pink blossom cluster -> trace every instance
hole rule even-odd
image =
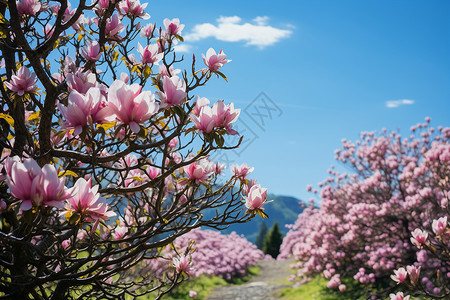
[[[229,134],[234,135],[238,132],[234,130],[232,128],[233,123],[237,121],[240,113],[240,109],[234,109],[234,104],[225,105],[223,101],[218,101],[214,103],[212,107],[209,106],[210,101],[205,98],[198,98],[195,106],[193,112],[190,116],[196,127],[200,132],[207,134],[214,130],[214,128],[222,128],[226,130]]]
[[[387,133],[363,132],[359,141],[353,142],[343,139],[343,148],[336,151],[336,159],[352,170],[354,173],[340,173],[334,167],[328,172],[332,175],[320,184],[320,209],[313,204],[301,214],[283,241],[280,257],[285,258],[293,255],[298,261],[295,266],[298,270],[297,276],[300,280],[321,272],[330,281],[329,287],[338,288],[338,278],[352,278],[362,284],[383,286],[387,281],[389,286],[397,289],[396,283],[404,283],[428,295],[445,296],[444,288],[438,288],[443,283],[448,286],[450,279],[450,267],[445,262],[450,246],[449,212],[450,183],[448,179],[450,175],[450,128],[429,128],[428,122],[412,127],[413,133],[407,138],[402,138],[397,132]],[[436,281],[437,271],[445,275]],[[426,281],[418,280],[419,273]],[[308,185],[307,190],[311,191],[312,187]]]
[[[192,239],[195,243],[195,250],[192,254],[192,259],[193,275],[198,276],[204,274],[218,276],[230,281],[231,277],[240,277],[246,274],[248,268],[255,265],[257,261],[264,258],[264,254],[257,247],[242,236],[240,236],[234,232],[228,235],[224,235],[217,231],[196,229],[178,238],[175,242],[175,246],[182,252],[189,244]]]

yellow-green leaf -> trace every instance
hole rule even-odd
[[[40,111],[37,111],[33,113],[28,117],[28,121],[32,121],[39,118],[40,114]]]
[[[7,121],[10,126],[13,127],[14,125],[14,119],[9,115],[2,113],[0,113],[0,118],[1,118]]]
[[[106,122],[108,123],[99,124],[98,123],[97,128],[101,128],[100,127],[104,129],[105,131],[113,127],[114,125],[115,127],[116,122]]]
[[[69,175],[74,177],[78,177],[78,176],[75,172],[68,170],[63,170],[59,172],[58,177],[68,176]]]

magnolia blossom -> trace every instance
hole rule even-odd
[[[145,26],[141,28],[140,35],[143,37],[150,38],[152,35],[154,29],[154,25],[151,23],[150,23]]]
[[[179,69],[174,69],[173,65],[170,66],[168,71],[166,67],[164,64],[161,64],[159,67],[158,73],[163,77],[165,76],[169,77],[174,76],[180,73],[182,71]]]
[[[76,182],[74,186],[70,190],[73,197],[67,200],[67,204],[65,206],[66,211],[71,215],[76,213],[80,215],[82,221],[92,222],[102,220],[106,220],[110,217],[117,215],[112,211],[108,211],[109,207],[104,197],[100,197],[100,194],[96,191],[98,191],[99,185],[91,187],[91,179],[87,180],[80,178]]]
[[[200,112],[202,108],[202,107],[207,106],[211,103],[210,102],[206,97],[199,98],[201,97],[197,96],[197,101],[196,99],[195,105],[192,111],[193,114],[197,116],[199,116]]]
[[[203,183],[207,181],[212,172],[211,170],[210,163],[206,159],[202,159],[202,160],[195,162],[192,163],[184,167],[184,170],[190,179],[195,181],[195,183]]]
[[[121,36],[118,34],[123,31],[125,27],[121,22],[118,16],[119,15],[114,14],[112,17],[107,19],[107,21],[105,31],[106,32],[108,37],[115,39],[121,39]]]
[[[181,34],[181,31],[184,29],[185,25],[183,24],[180,25],[180,20],[177,18],[170,20],[167,18],[165,19],[164,19],[163,23],[165,27],[166,31],[168,35],[174,35]]]
[[[227,63],[231,61],[226,59],[226,54],[225,54],[222,49],[217,55],[213,48],[209,48],[206,54],[206,56],[202,54],[203,60],[205,64],[211,72],[212,71],[216,71],[220,68]]]
[[[327,287],[331,289],[336,288],[338,288],[341,284],[340,276],[341,275],[337,274],[333,276],[327,284]]]
[[[404,296],[403,292],[399,292],[396,294],[391,293],[389,296],[390,296],[390,300],[409,300],[410,296],[408,295],[409,296]]]
[[[234,104],[225,105],[223,101],[217,101],[212,108],[212,113],[214,118],[215,126],[225,128],[229,134],[234,135],[238,133],[232,129],[232,123],[236,122],[238,118],[240,113],[240,109],[234,109]]]
[[[256,185],[257,180],[255,179],[250,179],[252,180],[248,180],[248,182],[244,185],[243,190],[243,194],[244,196],[248,196],[248,194],[251,188],[255,185]]]
[[[447,222],[447,216],[443,217],[442,217],[436,220],[433,220],[432,225],[433,232],[437,235],[441,235],[444,233],[448,223]]]
[[[236,164],[231,166],[230,168],[231,174],[238,177],[242,180],[244,180],[248,174],[250,174],[254,169],[254,167],[250,167],[245,163],[244,163],[240,166]]]
[[[181,255],[183,256],[173,258],[173,264],[176,269],[176,272],[179,273],[184,272],[189,275],[193,275],[193,270],[191,270],[191,265],[187,256]]]
[[[138,41],[137,49],[140,54],[142,58],[142,64],[153,64],[157,63],[162,59],[164,55],[163,53],[159,53],[158,46],[157,44],[153,44],[147,45],[144,49],[142,46]]]
[[[139,0],[124,0],[119,2],[119,12],[122,16],[129,15],[133,17],[138,17],[145,20],[150,18],[150,15],[146,13],[144,11],[148,4],[149,3],[143,3],[145,4],[141,5]]]
[[[97,41],[93,41],[81,49],[81,55],[88,61],[94,61],[94,62],[99,60],[101,56],[101,50],[100,45]]]
[[[130,126],[131,130],[137,134],[140,130],[140,125],[150,119],[158,110],[159,106],[155,101],[154,95],[149,91],[141,91],[142,88],[139,84],[127,85],[121,80],[115,80],[111,85],[108,92],[108,105],[116,115],[117,119],[121,122]]]
[[[412,232],[412,236],[410,239],[411,241],[416,247],[421,248],[423,244],[425,244],[426,241],[428,236],[428,233],[417,228]]]
[[[197,129],[203,133],[209,133],[214,129],[215,125],[215,121],[213,117],[213,113],[211,107],[207,106],[203,106],[197,116],[191,112],[190,117],[191,119],[195,125]]]
[[[88,121],[94,123],[102,123],[110,120],[112,113],[110,109],[106,105],[106,100],[98,88],[90,88],[84,96],[75,90],[70,93],[68,99],[68,105],[65,106],[58,102],[58,106],[63,116],[66,120],[64,124],[64,128],[75,128],[73,135],[79,135],[84,127],[88,124]]]
[[[164,92],[156,91],[161,101],[161,108],[166,108],[170,107],[174,105],[179,105],[183,103],[186,99],[186,85],[183,79],[176,76],[169,77],[165,76],[163,79],[163,88]]]
[[[398,283],[401,283],[406,280],[406,279],[408,275],[407,270],[406,272],[405,268],[402,267],[397,270],[394,270],[394,274],[396,275],[391,275],[391,279]]]
[[[409,275],[410,280],[412,283],[416,283],[418,282],[421,268],[419,265],[419,267],[415,266],[411,265],[413,266],[408,266],[406,267],[408,275]]]
[[[5,86],[11,90],[15,92],[20,96],[22,96],[28,92],[35,92],[37,89],[36,81],[37,83],[36,75],[35,73],[31,73],[29,69],[25,66],[21,66],[15,75],[12,75],[10,82],[5,82]]]
[[[26,15],[33,16],[38,12],[40,11],[41,7],[41,2],[38,0],[18,0],[20,1],[16,1],[16,4],[19,15],[20,16]]]
[[[66,188],[64,178],[59,179],[56,169],[53,165],[47,164],[41,169],[36,161],[31,158],[25,158],[22,163],[19,157],[15,156],[13,157],[8,157],[5,162],[5,167],[7,174],[6,181],[10,189],[11,194],[22,201],[21,208],[24,210],[28,210],[34,206],[47,206],[62,207],[64,200],[68,199],[71,195]]]
[[[245,205],[248,210],[250,210],[261,209],[264,204],[266,204],[267,190],[266,188],[263,188],[258,184],[251,187],[247,197],[246,200]]]
[[[78,70],[74,73],[69,73],[67,76],[67,80],[66,80],[69,90],[70,91],[75,90],[82,94],[86,94],[88,90],[92,87],[96,87],[97,86],[96,75],[90,71],[84,72],[82,70]],[[69,64],[68,69],[70,66]]]
[[[189,297],[194,298],[198,297],[197,296],[197,292],[193,290],[190,290],[189,293]]]

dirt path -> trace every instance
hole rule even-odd
[[[276,293],[283,288],[290,286],[287,281],[287,277],[292,274],[290,271],[289,265],[294,262],[291,260],[272,261],[262,260],[257,264],[260,268],[260,272],[247,283],[243,285],[228,286],[215,289],[213,294],[207,298],[210,300],[276,300]]]

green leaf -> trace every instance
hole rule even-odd
[[[175,36],[179,41],[184,42],[184,38],[181,36],[177,34]]]
[[[214,137],[214,139],[218,147],[222,148],[224,144],[224,140],[223,136],[222,136],[218,134],[217,133]]]
[[[219,75],[228,82],[227,78],[226,77],[223,73],[217,70],[212,72],[217,73],[215,74]]]

